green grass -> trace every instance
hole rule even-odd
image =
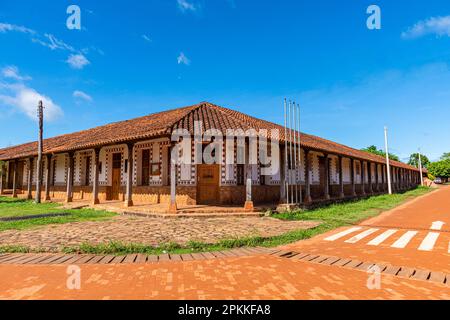
[[[322,222],[319,226],[311,229],[293,231],[278,236],[270,237],[251,237],[223,240],[214,244],[192,241],[183,246],[176,243],[169,243],[156,247],[139,244],[114,242],[96,245],[86,243],[75,247],[67,247],[62,250],[66,253],[91,254],[102,254],[121,255],[143,253],[141,254],[155,255],[165,253],[170,253],[177,254],[199,252],[211,252],[243,247],[275,247],[311,238],[339,227],[357,223],[400,205],[406,201],[425,194],[432,190],[423,186],[419,188],[400,194],[375,196],[364,200],[360,200],[352,202],[333,205],[317,209],[297,212],[273,215],[273,217],[284,220],[289,220],[318,221]],[[13,247],[0,247],[0,252],[31,252],[32,250],[22,247]],[[32,252],[40,252],[40,249],[36,249]]]
[[[21,230],[51,224],[60,224],[84,221],[95,221],[108,219],[116,215],[116,214],[104,211],[97,211],[90,209],[71,210],[61,209],[59,204],[51,203],[35,204],[34,202],[25,200],[0,197],[0,218],[29,216],[46,214],[63,213],[68,213],[68,216],[53,217],[49,217],[26,220],[18,221],[0,221],[0,231],[11,230]]]

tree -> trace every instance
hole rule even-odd
[[[450,159],[446,159],[448,160],[443,160],[429,164],[428,169],[431,174],[436,177],[446,178],[450,178]]]
[[[373,145],[363,149],[361,150],[367,152],[381,156],[386,157],[386,153],[383,150],[379,149],[374,145]],[[390,159],[395,161],[399,161],[400,163],[400,159],[397,155],[390,153],[389,156]]]
[[[410,157],[408,164],[412,166],[419,167],[419,153],[413,153]],[[421,158],[422,166],[426,168],[428,168],[430,161],[428,157],[422,154],[421,153]]]
[[[444,153],[441,158],[441,160],[449,160],[450,158],[450,152],[446,152],[448,153]]]

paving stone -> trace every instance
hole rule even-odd
[[[201,241],[207,243],[215,243],[222,239],[255,236],[263,236],[267,237],[280,235],[291,231],[315,227],[318,223],[307,221],[284,221],[268,217],[231,217],[170,219],[123,216],[118,216],[106,221],[90,221],[40,227],[28,230],[11,230],[0,232],[0,245],[4,246],[11,245],[17,245],[49,250],[60,249],[66,246],[76,246],[86,243],[94,245],[108,243],[112,241],[127,243],[138,243],[146,245],[155,246],[165,243],[174,242],[185,246],[190,240]],[[0,255],[0,261],[4,257]],[[254,252],[254,249],[247,249]]]
[[[431,272],[431,274],[429,280],[430,281],[444,284],[446,279],[446,274],[441,272]]]
[[[397,275],[401,277],[410,278],[413,274],[415,271],[414,269],[406,267],[402,267],[400,271],[399,271]]]
[[[420,270],[416,270],[414,274],[410,277],[413,279],[420,280],[428,280],[428,279],[430,275],[430,271]]]

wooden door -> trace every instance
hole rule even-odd
[[[197,204],[208,205],[218,204],[219,200],[219,188],[220,166],[218,165],[197,165]]]
[[[113,159],[112,178],[112,189],[111,196],[112,200],[120,200],[119,197],[121,182],[121,155],[122,154],[118,153],[113,155]]]

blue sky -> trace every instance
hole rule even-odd
[[[320,136],[358,148],[374,144],[383,147],[383,125],[389,126],[392,150],[405,159],[419,147],[434,160],[450,149],[450,3],[446,0],[409,1],[365,0],[266,1],[243,0],[170,0],[50,1],[1,0],[0,8],[0,148],[36,139],[34,101],[42,97],[47,106],[45,136],[52,136],[204,101],[208,101],[279,123],[283,122],[282,99],[286,97],[297,100],[302,106],[302,131]],[[73,3],[81,8],[81,30],[70,30],[66,27],[67,7]],[[381,30],[369,30],[366,25],[367,9],[373,3],[381,8]]]

